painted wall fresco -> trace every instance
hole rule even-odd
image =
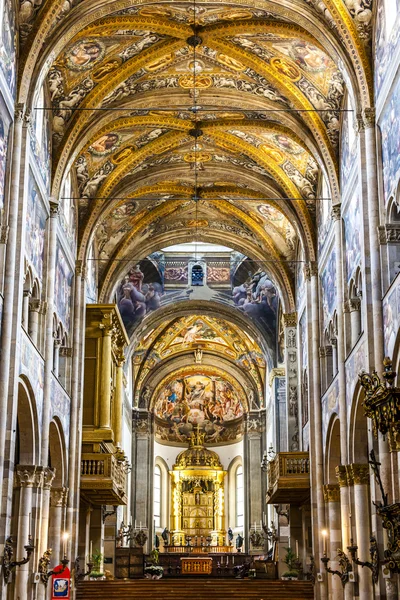
[[[354,133],[354,113],[344,112],[343,117],[341,131],[341,160],[340,164],[341,186],[342,190],[345,189],[348,182],[349,176],[356,162],[357,156],[357,137]],[[352,105],[348,102],[345,108],[348,110],[353,110]]]
[[[94,259],[94,249],[93,244],[88,255],[87,268],[87,273],[86,280],[87,278],[86,289],[86,303],[97,303],[97,290],[96,267],[96,263]]]
[[[383,316],[384,340],[385,356],[393,357],[393,352],[400,325],[400,281],[397,279],[395,284],[385,297],[383,301]]]
[[[323,319],[324,327],[326,327],[336,307],[337,292],[336,291],[336,254],[335,249],[332,249],[329,256],[321,277],[322,302],[323,310]]]
[[[21,342],[20,365],[20,372],[29,379],[34,395],[36,402],[39,430],[41,427],[42,420],[43,402],[44,369],[44,361],[34,346],[25,332],[21,330]]]
[[[393,11],[397,13],[397,20],[390,15],[385,15],[385,4],[384,0],[377,0],[377,11],[375,32],[375,99],[378,98],[387,74],[389,70],[390,62],[398,46],[400,35],[400,2],[397,0],[397,11],[395,6]],[[389,21],[388,25],[393,27],[387,36],[386,21]]]
[[[57,314],[68,332],[70,329],[71,307],[72,281],[73,273],[61,248],[57,245],[56,256],[55,289],[55,305]]]
[[[361,260],[361,245],[362,225],[360,211],[360,204],[358,194],[356,191],[353,195],[347,207],[343,216],[345,231],[346,259],[346,263],[347,281],[349,282]]]
[[[362,370],[366,370],[366,358],[365,353],[366,349],[365,344],[365,338],[362,338],[345,364],[346,378],[346,396],[347,418],[348,422],[350,422],[351,405],[355,388],[358,381],[358,375]]]
[[[34,178],[32,171],[29,172],[26,220],[25,251],[26,255],[40,281],[42,280],[43,272],[44,248],[45,241],[46,213],[37,184]]]
[[[316,213],[318,233],[318,249],[319,253],[321,253],[330,230],[332,221],[330,217],[331,210],[332,204],[330,199],[327,199],[324,195],[324,199],[321,199],[316,202],[317,211]]]
[[[305,296],[306,289],[304,273],[304,259],[303,254],[299,254],[297,266],[296,271],[296,306],[298,310],[302,303]]]
[[[7,154],[9,131],[9,127],[10,121],[4,116],[5,112],[0,98],[0,211],[3,209],[5,201],[5,188],[6,168]]]
[[[308,362],[308,355],[307,332],[307,328],[306,309],[302,314],[299,322],[300,336],[300,348],[301,368],[302,372],[307,368]]]
[[[0,16],[0,67],[11,95],[14,97],[15,93],[15,85],[16,67],[15,62],[16,58],[15,49],[15,17],[13,5],[13,0],[4,0]]]
[[[65,443],[68,450],[69,444],[70,412],[70,398],[58,381],[52,377],[51,384],[51,418],[58,417],[62,425],[65,438]]]
[[[380,122],[382,149],[383,173],[384,189],[385,203],[389,200],[390,194],[394,192],[400,177],[400,77],[393,90],[389,101],[382,115]]]
[[[217,443],[224,440],[229,439],[229,429],[236,432],[237,423],[243,416],[243,409],[238,390],[229,382],[220,377],[204,375],[199,370],[199,373],[174,379],[165,385],[159,393],[154,406],[154,411],[160,425],[169,430],[171,440],[181,441],[186,436],[190,435],[194,428],[198,425],[206,432],[206,442],[212,442]]]
[[[50,125],[49,112],[41,110],[34,110],[30,138],[30,145],[41,177],[47,191],[49,192],[51,164],[50,154],[51,150],[50,143]],[[38,92],[34,100],[34,107],[41,108],[46,105],[46,101],[43,95]]]
[[[324,451],[326,444],[325,445],[328,428],[333,413],[339,414],[339,405],[338,401],[339,393],[339,385],[338,378],[336,377],[327,391],[324,395],[321,402],[322,404],[322,421],[323,439],[324,443],[323,445]]]

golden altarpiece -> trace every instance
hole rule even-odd
[[[211,451],[204,446],[204,435],[198,429],[196,434],[191,437],[189,448],[179,454],[171,472],[172,500],[172,512],[171,516],[172,534],[172,542],[174,546],[185,546],[189,540],[190,544],[196,547],[208,545],[219,546],[225,546],[226,532],[224,525],[225,519],[224,480],[226,473],[216,452]]]

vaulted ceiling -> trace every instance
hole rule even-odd
[[[66,175],[72,172],[79,211],[78,256],[84,259],[94,238],[98,247],[100,300],[110,299],[129,262],[133,263],[170,242],[200,240],[224,243],[255,260],[267,261],[287,312],[294,309],[294,252],[299,241],[307,260],[315,260],[315,213],[322,175],[326,176],[334,202],[340,201],[338,174],[339,137],[342,102],[346,86],[351,86],[360,109],[369,107],[371,95],[370,25],[365,18],[362,26],[352,3],[345,0],[240,1],[222,4],[206,1],[142,3],[123,0],[94,1],[51,0],[28,11],[27,2],[21,4],[21,57],[19,101],[31,95],[30,78],[47,78],[52,119],[52,195],[59,198]]]

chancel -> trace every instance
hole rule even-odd
[[[400,273],[400,0],[105,0],[0,0],[0,600],[112,600],[166,598],[208,600],[400,600]]]

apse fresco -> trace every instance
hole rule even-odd
[[[61,248],[58,245],[56,253],[55,291],[55,303],[56,311],[66,330],[69,331],[70,329],[71,301],[73,272],[68,263],[65,255]]]
[[[13,4],[13,0],[5,0],[2,9],[2,17],[0,31],[0,68],[3,74],[10,93],[14,98],[15,90],[15,77],[16,73],[15,58],[15,18]]]
[[[306,310],[304,310],[302,314],[299,322],[300,336],[300,344],[301,350],[300,354],[301,360],[301,367],[302,371],[307,368],[308,364],[308,354],[307,331]]]
[[[395,193],[396,188],[400,177],[400,78],[391,93],[390,98],[382,115],[380,122],[382,149],[383,173],[385,203],[389,200],[391,194]]]
[[[46,221],[47,215],[43,205],[38,187],[33,175],[32,171],[29,171],[28,194],[26,217],[25,242],[26,255],[40,281],[42,279],[43,271],[44,249]]]
[[[327,261],[326,265],[322,272],[321,280],[324,326],[326,327],[336,307],[336,301],[337,297],[336,292],[336,254],[335,249],[332,249]]]
[[[206,434],[206,442],[217,442],[227,440],[232,433],[236,436],[238,422],[243,416],[243,408],[238,390],[229,382],[221,377],[205,375],[200,371],[193,375],[182,375],[164,385],[159,392],[154,405],[154,411],[160,425],[167,429],[171,440],[175,439],[182,440],[189,436],[198,425]]]
[[[400,5],[399,0],[397,0],[397,10],[393,11],[397,14],[397,19],[393,20],[391,16],[385,14],[385,0],[377,0],[377,9],[375,33],[375,99],[377,100],[388,72],[390,72],[390,65],[399,43],[400,37]]]
[[[360,203],[357,191],[352,197],[347,207],[343,216],[345,231],[346,257],[346,261],[347,281],[350,281],[356,269],[360,265],[361,255],[361,241],[362,225],[360,211]]]

